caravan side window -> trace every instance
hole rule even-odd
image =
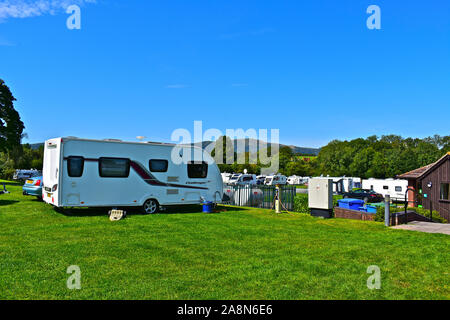
[[[83,173],[84,165],[84,158],[82,157],[75,156],[71,156],[67,158],[67,163],[68,173],[69,177],[81,177]]]
[[[396,192],[402,192],[402,187],[400,186],[396,186],[395,189]]]
[[[150,171],[153,172],[167,172],[168,170],[168,160],[152,159],[149,162]]]
[[[191,178],[206,178],[208,173],[208,164],[205,162],[198,162],[190,161],[187,166],[188,173],[188,177]]]
[[[130,168],[130,159],[114,158],[99,158],[99,171],[100,177],[107,178],[126,178],[129,176]]]

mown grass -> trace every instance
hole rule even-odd
[[[268,210],[245,209],[224,207],[216,214],[201,214],[199,206],[181,210],[174,208],[163,214],[147,216],[132,214],[122,221],[110,223],[104,210],[79,209],[59,214],[49,206],[30,197],[22,196],[20,186],[9,186],[10,194],[0,195],[0,299],[449,299],[450,236],[388,229],[380,223],[336,219],[321,220],[302,214],[287,214],[277,215]],[[69,265],[78,265],[81,269],[81,290],[69,290],[66,286],[68,275],[66,271]],[[378,265],[381,270],[381,290],[369,290],[365,284],[369,276],[366,272],[369,265]]]

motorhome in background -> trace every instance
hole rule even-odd
[[[155,213],[161,206],[187,204],[197,204],[204,201],[221,202],[223,186],[219,169],[210,155],[197,147],[187,146],[177,147],[174,151],[175,145],[160,143],[126,142],[107,140],[94,140],[71,138],[57,138],[46,141],[44,149],[43,192],[44,201],[57,207],[118,207],[139,206],[143,207],[145,213]],[[181,158],[173,161],[172,156]]]
[[[321,177],[331,179],[333,180],[333,191],[335,194],[339,194],[352,191],[353,189],[360,188],[362,187],[361,180],[361,178],[353,177],[332,177],[326,176],[328,177]]]
[[[406,191],[408,187],[408,181],[401,179],[395,179],[391,178],[387,179],[377,179],[371,178],[369,179],[364,179],[362,182],[362,189],[372,190],[383,195],[383,196],[390,195],[391,199],[398,200],[404,200]]]
[[[228,184],[231,185],[255,185],[257,184],[256,175],[252,174],[247,174],[243,173],[245,174],[233,175]]]
[[[225,184],[229,183],[230,179],[233,175],[234,174],[228,173],[221,173],[222,179],[224,184]]]
[[[265,185],[284,185],[287,183],[287,179],[286,176],[278,174],[277,175],[269,176],[267,176],[265,181]]]
[[[308,182],[309,180],[309,178],[308,177],[304,177],[293,175],[295,176],[289,176],[287,179],[287,184],[292,185],[302,185]]]
[[[266,177],[267,176],[261,175],[260,175],[256,177],[257,181],[256,182],[257,185],[264,185]]]

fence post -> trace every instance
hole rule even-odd
[[[275,206],[276,212],[277,214],[281,213],[280,206],[280,186],[278,185],[276,185],[275,200]]]
[[[385,198],[385,226],[390,226],[390,195],[386,195]]]

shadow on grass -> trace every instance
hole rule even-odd
[[[54,208],[54,212],[55,211],[65,216],[70,217],[78,217],[101,216],[108,216],[108,211],[112,209],[108,207],[103,208]],[[166,206],[157,214],[183,214],[202,213],[202,205],[178,205],[176,206]],[[139,215],[143,215],[143,209],[140,207],[122,207],[117,209],[125,210],[127,212],[127,216]],[[245,208],[217,206],[212,214],[224,212],[229,211],[241,211],[246,210]]]
[[[1,206],[11,205],[19,202],[21,201],[13,200],[0,200],[0,206]]]
[[[19,182],[10,181],[6,182],[0,182],[0,187],[3,191],[3,185],[8,186],[23,186],[24,184],[24,182]]]

